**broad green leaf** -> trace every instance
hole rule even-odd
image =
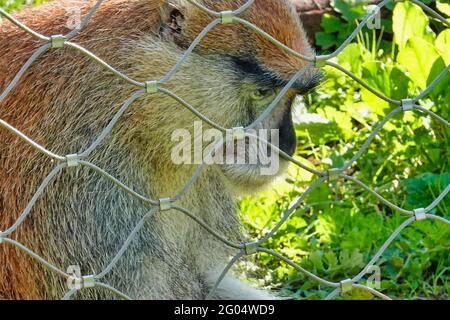
[[[408,96],[408,85],[410,80],[401,70],[396,67],[394,67],[390,64],[387,65],[378,61],[370,61],[363,64],[362,71],[362,77],[365,82],[374,89],[388,97],[395,99],[402,99]],[[364,88],[361,92],[363,102],[367,103],[368,106],[371,111],[379,115],[384,116],[389,106],[388,102],[378,97]]]
[[[441,12],[450,17],[450,4],[443,1],[437,1],[436,4],[437,9]]]
[[[338,259],[336,255],[333,251],[329,251],[325,253],[325,257],[328,263],[329,267],[328,269],[331,270],[336,268],[338,264]]]
[[[316,44],[322,48],[324,50],[328,49],[338,44],[338,41],[335,35],[324,32],[317,32],[315,35],[316,40]]]
[[[314,176],[312,173],[296,165],[292,164],[288,166],[288,169],[287,174],[295,180],[295,181],[300,182],[306,182],[311,181]],[[302,157],[295,155],[294,154],[294,158],[299,162],[303,164],[308,167],[312,167],[312,163]]]
[[[364,47],[356,43],[351,43],[338,55],[337,59],[339,64],[345,68],[349,70],[359,76],[361,73],[361,68],[362,62],[367,60],[371,56]]]
[[[449,65],[450,63],[450,29],[445,29],[445,30],[441,32],[438,36],[436,40],[436,46],[439,51],[445,62],[445,64]]]
[[[397,4],[394,9],[393,16],[393,20],[394,42],[401,48],[405,47],[409,38],[414,37],[420,37],[426,35],[427,31],[426,29],[428,25],[429,20],[427,16],[420,7],[414,4],[407,2],[403,2]]]
[[[427,80],[427,86],[430,86],[433,81],[444,71],[447,65],[445,63],[442,57],[439,57],[434,63],[431,70]],[[435,97],[436,97],[442,93],[447,91],[450,86],[450,72],[448,71],[447,71],[445,76],[441,79],[440,80],[430,92],[430,96]]]
[[[354,21],[350,21],[347,23],[342,24],[342,25],[338,33],[337,38],[340,46],[343,43],[357,27],[357,23]]]
[[[380,98],[368,90],[362,87],[361,92],[361,96],[364,104],[370,112],[375,114],[383,117],[388,113],[386,112],[389,108],[389,103],[383,99]]]
[[[418,37],[414,37],[409,40],[404,48],[400,50],[397,58],[398,62],[404,66],[408,71],[410,77],[419,88],[423,90],[427,85],[427,80],[435,61],[439,58],[439,54],[435,48],[426,41]]]
[[[333,15],[328,14],[324,14],[322,18],[322,20],[321,25],[324,31],[328,33],[338,32],[342,27],[342,21],[337,17]]]
[[[367,13],[367,12],[364,7],[365,5],[362,1],[354,0],[332,0],[331,3],[332,7],[339,12],[342,13],[343,17],[348,21],[354,21],[354,20],[363,18]]]
[[[322,271],[324,270],[323,261],[323,252],[319,250],[315,250],[309,257],[310,261],[312,262],[314,266],[317,270]]]
[[[364,261],[363,256],[357,249],[351,250],[347,250],[345,249],[341,251],[339,258],[340,262],[342,266],[343,267],[347,269],[354,269],[359,268],[364,265]]]
[[[409,76],[418,87],[423,90],[434,81],[446,66],[437,49],[428,42],[420,38],[415,37],[408,40],[406,47],[399,51],[397,59],[407,70],[409,72]],[[433,94],[437,94],[442,91],[450,80],[448,76],[441,80],[433,91]]]

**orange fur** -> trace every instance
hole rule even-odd
[[[59,52],[49,50],[31,66],[15,88],[0,105],[0,118],[12,125],[44,146],[48,144],[40,133],[43,129],[41,121],[42,115],[46,113],[51,97],[44,94],[45,88],[38,85],[36,81],[41,77],[54,77],[57,82],[57,67],[65,68],[54,64],[55,57],[60,57],[65,54],[76,58],[78,54],[64,49]],[[5,230],[13,224],[22,212],[36,190],[40,181],[45,175],[40,175],[35,179],[30,179],[28,184],[21,184],[33,172],[25,172],[20,163],[40,158],[40,154],[4,129],[0,127],[0,183],[4,186],[0,195],[0,230]],[[130,34],[128,20],[132,20],[135,28],[145,32],[151,32],[158,20],[160,8],[164,1],[137,1],[116,0],[104,2],[91,21],[76,39],[76,42],[84,44],[89,49],[91,39],[106,39],[112,29],[116,36],[126,36]],[[23,252],[4,243],[0,248],[0,297],[6,299],[43,299],[43,267]],[[19,28],[4,20],[0,25],[0,87],[3,91],[33,52],[44,43],[36,40]],[[14,16],[32,29],[45,35],[64,34],[71,30],[66,27],[67,17],[67,4],[81,8],[83,17],[93,4],[85,1],[54,1],[35,8],[27,8]],[[26,221],[10,237],[39,253],[39,245],[28,242],[26,234],[36,232],[31,224]],[[48,173],[52,166],[47,160],[41,171]],[[7,156],[14,153],[15,157]],[[37,87],[37,90],[29,90]]]
[[[284,50],[279,48],[268,40],[236,22],[235,24],[219,25],[208,33],[202,41],[199,47],[204,50],[241,56],[253,56],[254,51],[259,62],[270,68],[284,78],[290,78],[307,63],[305,60],[295,57]],[[308,56],[312,56],[313,52],[309,44],[305,33],[297,33],[292,30],[303,30],[293,7],[288,7],[279,0],[256,0],[250,8],[239,16],[255,25],[282,43],[294,50]],[[213,18],[196,8],[192,8],[195,12],[187,22],[182,35],[186,44],[190,44],[199,33],[211,22]],[[238,8],[247,1],[243,0],[234,0],[222,1],[204,0],[206,6],[218,12]]]

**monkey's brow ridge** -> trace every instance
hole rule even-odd
[[[290,81],[280,75],[275,71],[269,69],[252,57],[247,57],[243,58],[231,56],[227,56],[224,58],[232,61],[232,65],[236,71],[242,75],[242,77],[251,79],[262,86],[269,87],[284,87]],[[292,88],[297,90],[299,94],[306,94],[317,86],[323,77],[322,71],[315,69],[310,74],[306,74],[306,77],[298,80],[292,85]]]

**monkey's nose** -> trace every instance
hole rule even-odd
[[[296,135],[292,118],[291,108],[287,108],[282,119],[279,130],[279,148],[284,152],[290,156],[294,155],[296,149],[297,143]]]

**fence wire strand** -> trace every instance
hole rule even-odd
[[[238,251],[223,270],[207,297],[212,297],[226,275],[241,258],[258,253],[270,255],[289,265],[316,282],[332,289],[326,299],[331,299],[353,287],[368,291],[382,300],[391,298],[372,287],[360,283],[369,270],[379,259],[405,228],[420,220],[432,220],[450,226],[450,220],[430,213],[450,193],[450,184],[428,207],[406,210],[388,200],[358,179],[345,173],[363,154],[389,120],[398,114],[414,110],[429,116],[450,129],[450,123],[435,113],[419,105],[418,101],[425,97],[443,78],[450,69],[449,64],[430,85],[416,97],[396,100],[373,88],[348,70],[330,60],[334,58],[346,48],[374,15],[369,13],[347,39],[333,53],[325,55],[306,56],[288,47],[260,28],[239,16],[251,7],[255,0],[250,0],[234,11],[216,12],[193,0],[187,1],[215,19],[200,32],[176,64],[159,80],[152,79],[146,82],[139,82],[119,71],[85,48],[71,40],[89,23],[104,0],[97,0],[75,29],[64,35],[45,36],[33,30],[0,8],[0,14],[13,24],[44,44],[33,53],[0,95],[0,103],[12,92],[30,66],[47,50],[67,47],[79,52],[119,78],[139,88],[123,104],[108,124],[88,148],[74,155],[57,155],[0,118],[0,127],[4,128],[27,144],[57,163],[38,188],[17,220],[6,231],[0,231],[0,244],[13,246],[27,254],[45,267],[67,279],[71,276],[58,267],[53,265],[25,246],[10,237],[28,217],[37,201],[51,182],[61,171],[70,166],[84,166],[112,182],[119,188],[141,201],[150,208],[135,226],[116,254],[104,269],[93,275],[84,276],[78,279],[84,283],[89,280],[89,284],[79,289],[70,289],[64,294],[63,299],[72,299],[79,291],[92,287],[103,288],[124,299],[133,298],[100,280],[113,269],[141,229],[145,222],[157,213],[163,211],[162,200],[154,199],[138,193],[99,167],[85,160],[102,142],[111,132],[116,124],[128,108],[139,98],[154,91],[148,91],[149,85],[156,85],[156,91],[172,98],[203,121],[222,132],[230,132],[237,128],[225,128],[208,119],[187,101],[163,86],[175,75],[204,37],[213,29],[231,17],[231,22],[240,24],[256,33],[288,53],[310,63],[296,73],[262,114],[254,122],[244,129],[246,137],[261,138],[246,132],[262,123],[271,113],[278,103],[292,86],[309,68],[316,67],[330,66],[340,71],[380,98],[398,107],[392,110],[375,128],[359,150],[343,167],[320,171],[306,166],[268,142],[262,141],[280,155],[299,167],[317,176],[317,180],[292,203],[272,230],[257,240],[246,243],[236,243],[229,240],[209,226],[189,210],[176,204],[189,190],[205,169],[205,164],[200,165],[182,189],[170,199],[165,199],[168,203],[168,208],[184,214],[202,227],[219,241]],[[359,274],[350,279],[334,282],[322,278],[303,268],[297,263],[275,251],[262,247],[300,207],[311,192],[321,184],[340,179],[354,183],[388,207],[405,215],[407,219],[394,231]],[[449,28],[450,23],[438,13],[425,4],[417,0],[384,0],[377,5],[378,10],[393,2],[408,1],[417,5]],[[208,157],[225,144],[228,140],[222,140],[209,152]]]

